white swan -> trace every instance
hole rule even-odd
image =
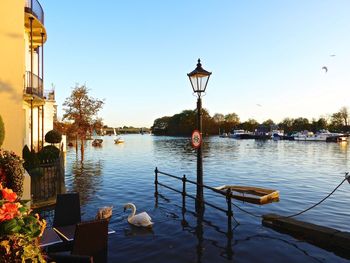
[[[144,212],[137,214],[136,213],[136,207],[135,205],[131,203],[128,203],[124,205],[124,213],[127,209],[131,209],[131,213],[128,217],[128,222],[133,225],[138,226],[147,227],[151,228],[153,224],[152,220],[151,222],[151,217],[145,212]]]

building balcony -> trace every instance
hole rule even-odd
[[[40,104],[44,103],[45,98],[44,95],[43,85],[43,81],[40,77],[35,74],[30,72],[31,71],[27,71],[25,77],[24,95],[24,99],[25,101],[29,101],[33,100],[37,103]]]
[[[26,0],[25,3],[25,9],[24,7],[25,15],[25,28],[29,33],[32,29],[33,38],[33,49],[43,45],[46,41],[47,37],[46,30],[44,26],[44,12],[38,0]],[[31,20],[32,22],[32,28],[31,27]]]
[[[26,0],[25,5],[25,10],[27,13],[31,13],[34,16],[44,25],[44,13],[42,8],[40,4],[37,0]]]

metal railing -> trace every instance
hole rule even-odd
[[[43,98],[43,80],[37,75],[29,71],[26,71],[25,79],[25,83],[24,92],[27,94],[36,95],[42,98]]]
[[[196,201],[199,201],[195,196],[191,195],[186,192],[186,183],[189,183],[210,190],[223,196],[226,198],[227,210],[211,203],[204,201],[202,201],[204,204],[223,212],[226,213],[227,217],[228,228],[228,232],[231,233],[232,225],[232,220],[233,216],[232,205],[231,201],[232,193],[229,187],[225,193],[212,187],[205,185],[199,185],[195,182],[186,178],[186,174],[182,176],[184,177],[180,177],[163,172],[159,171],[157,167],[155,169],[155,182],[154,180],[155,188],[155,192],[154,194],[156,198],[159,194],[158,189],[158,185],[168,189],[176,192],[182,195],[182,205],[183,209],[186,209],[186,196]],[[182,181],[182,191],[176,189],[163,183],[159,183],[158,176],[159,174],[167,176],[172,178],[178,180]]]
[[[44,12],[42,7],[38,1],[39,0],[26,0],[25,3],[25,11],[30,13],[33,14],[44,26]]]

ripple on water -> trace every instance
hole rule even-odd
[[[260,220],[248,215],[234,207],[234,217],[241,224],[233,230],[233,240],[227,239],[227,218],[223,212],[206,206],[204,221],[200,222],[192,212],[195,208],[192,200],[188,198],[186,205],[187,210],[183,215],[181,207],[181,195],[159,186],[160,195],[156,204],[154,194],[154,170],[156,166],[161,170],[181,177],[185,173],[188,179],[196,180],[196,153],[192,148],[188,138],[159,137],[144,135],[126,135],[124,144],[115,145],[112,137],[105,136],[102,148],[92,148],[91,141],[87,141],[84,161],[80,162],[72,148],[68,149],[66,169],[66,184],[68,191],[77,191],[81,194],[83,219],[90,219],[94,217],[98,208],[107,205],[113,205],[113,216],[109,224],[117,233],[109,237],[109,262],[165,262],[192,262],[196,261],[211,262],[344,262],[347,261],[331,253],[262,226]],[[272,212],[286,215],[300,211],[319,201],[337,186],[350,166],[347,156],[350,148],[346,145],[333,143],[311,143],[283,141],[271,141],[237,140],[211,137],[205,139],[203,149],[204,182],[212,187],[225,184],[252,185],[280,190],[280,202],[261,206],[257,206],[234,200],[234,204],[258,215]],[[350,211],[347,202],[350,196],[349,185],[345,183],[334,195],[320,206],[302,215],[298,219],[333,227],[341,230],[350,231],[350,226],[345,223]],[[123,213],[123,205],[126,201],[135,203],[139,212],[147,211],[155,222],[153,230],[147,231],[131,227],[126,220],[128,213]],[[205,190],[205,199],[221,207],[226,208],[225,198]],[[159,175],[160,181],[180,190],[182,186],[181,182]],[[187,184],[188,193],[195,194],[196,190],[194,186]],[[188,227],[181,224],[183,218],[188,222]]]

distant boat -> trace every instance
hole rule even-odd
[[[279,140],[284,138],[284,131],[282,130],[272,130],[271,133],[271,138],[274,140]]]
[[[338,142],[347,141],[348,137],[343,134],[339,133],[332,133],[327,130],[321,130],[315,134],[311,132],[306,131],[300,132],[296,134],[293,136],[295,141],[314,141],[333,142]]]
[[[92,147],[93,146],[97,147],[102,146],[103,139],[94,139],[92,143]]]
[[[92,146],[93,146],[97,147],[102,146],[103,139],[99,138],[96,138],[97,134],[94,130],[93,134],[94,140],[92,142]]]
[[[117,144],[124,143],[124,139],[121,137],[116,137],[114,140],[115,144]],[[114,129],[114,135],[117,136],[117,133],[114,127],[113,131]]]
[[[231,133],[230,138],[239,139],[254,139],[251,133],[247,132],[244,130],[233,130],[233,133]]]
[[[124,143],[124,139],[121,137],[119,137],[114,140],[115,144],[117,144]]]

